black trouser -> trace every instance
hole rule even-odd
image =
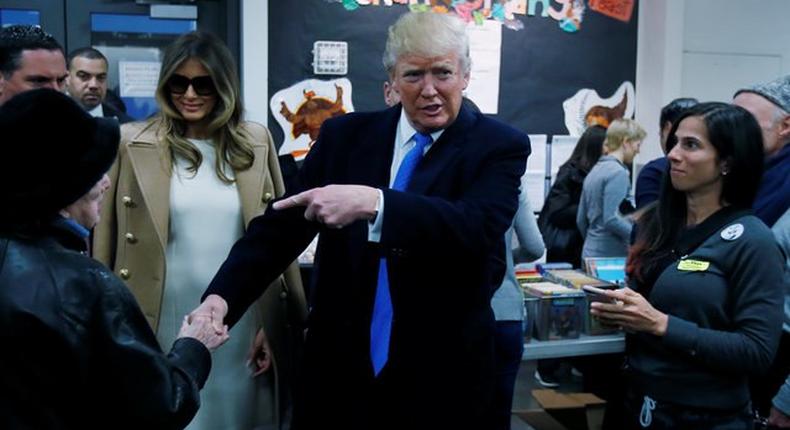
[[[685,406],[659,401],[655,401],[636,389],[630,387],[626,392],[624,405],[623,422],[620,428],[626,430],[640,430],[647,429],[664,430],[752,430],[754,426],[750,403],[748,403],[742,407],[730,410],[723,410]]]

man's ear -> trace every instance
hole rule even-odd
[[[780,138],[784,141],[790,140],[790,114],[785,114],[780,120],[778,124],[779,128],[778,131]]]
[[[0,99],[1,99],[5,89],[7,82],[4,73],[0,72]]]

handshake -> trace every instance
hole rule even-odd
[[[190,337],[202,342],[210,351],[213,351],[223,344],[229,339],[228,328],[223,321],[227,313],[227,304],[224,299],[217,295],[211,295],[194,310],[189,315],[185,316],[177,338]]]

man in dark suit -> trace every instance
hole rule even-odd
[[[90,47],[75,49],[68,55],[68,69],[67,88],[69,95],[94,117],[116,118],[121,124],[134,121],[134,119],[121,110],[106,102],[108,82],[107,83],[108,59],[99,51]]]
[[[302,373],[294,413],[293,429],[341,428],[346,429],[483,429],[492,389],[494,318],[488,302],[502,280],[505,266],[503,237],[517,209],[518,188],[529,151],[527,135],[462,106],[462,92],[468,83],[470,63],[465,24],[452,15],[412,12],[401,17],[390,30],[383,62],[402,103],[381,112],[349,114],[326,121],[300,172],[300,192],[275,203],[272,209],[252,222],[246,235],[236,244],[191,317],[210,316],[231,326],[268,284],[294,259],[319,231],[311,311],[308,319]]]

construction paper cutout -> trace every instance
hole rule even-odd
[[[611,97],[605,99],[600,97],[597,91],[587,88],[579,90],[575,95],[563,102],[563,108],[565,116],[564,121],[569,133],[574,136],[580,136],[588,126],[597,124],[607,126],[616,118],[630,118],[634,115],[635,101],[635,93],[633,84],[628,81],[624,81]]]
[[[537,4],[540,3],[541,5],[541,17],[545,17],[549,16],[550,2],[549,0],[529,0],[528,5],[528,16],[535,16]]]
[[[559,21],[559,27],[564,31],[571,33],[576,32],[580,29],[585,9],[584,2],[583,0],[555,0],[559,3],[563,5],[562,9],[558,11],[554,9],[549,9],[549,15],[553,18]]]
[[[345,9],[351,11],[353,11],[359,8],[359,3],[358,5],[357,0],[343,0],[342,2]]]
[[[326,81],[314,79],[299,82],[274,94],[270,101],[270,111],[283,130],[284,138],[279,154],[291,154],[297,161],[303,159],[317,138],[320,127],[324,120],[353,111],[351,82],[345,78]]]
[[[633,0],[589,0],[589,8],[602,14],[619,20],[625,22],[629,22],[633,12],[635,1]]]
[[[527,15],[527,0],[510,0],[506,3],[506,7],[514,13],[516,14]]]

